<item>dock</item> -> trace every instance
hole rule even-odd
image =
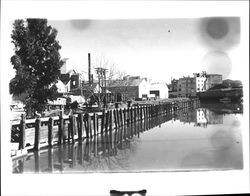
[[[134,126],[141,122],[146,122],[161,116],[169,114],[173,114],[179,110],[187,108],[196,108],[200,103],[199,99],[184,99],[186,100],[171,102],[156,102],[153,104],[136,104],[126,108],[104,109],[100,112],[93,112],[91,113],[85,112],[77,114],[67,115],[60,114],[59,116],[30,119],[26,119],[24,113],[20,121],[16,121],[11,124],[12,133],[19,133],[18,137],[15,142],[19,143],[17,152],[13,154],[12,158],[22,155],[22,152],[37,151],[42,148],[49,147],[56,145],[62,145],[68,143],[82,142],[85,139],[90,139],[98,135],[103,135],[109,133],[109,134],[120,128]]]

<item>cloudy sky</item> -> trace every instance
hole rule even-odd
[[[223,74],[224,78],[230,78],[237,79],[237,75],[233,73],[233,65],[237,62],[240,39],[240,19],[236,17],[228,17],[226,18],[167,19],[105,20],[82,20],[48,21],[50,25],[58,30],[58,34],[57,38],[62,46],[61,53],[62,58],[69,58],[68,63],[69,68],[76,68],[82,70],[87,71],[87,53],[91,53],[92,63],[97,62],[100,58],[104,58],[116,64],[117,69],[124,71],[128,74],[145,76],[157,80],[169,82],[171,77],[178,77],[190,75],[193,73],[205,70],[211,73],[218,73]]]

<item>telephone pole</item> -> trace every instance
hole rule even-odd
[[[101,106],[101,102],[100,99],[101,101],[100,94],[101,94],[100,89],[104,89],[104,107],[106,107],[107,98],[106,93],[107,95],[106,86],[106,74],[107,70],[106,68],[98,67],[99,68],[95,68],[98,78],[99,89],[98,92],[98,103],[99,107]]]

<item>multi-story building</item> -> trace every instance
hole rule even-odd
[[[178,79],[180,80],[172,80],[170,85],[169,86],[169,98],[182,97],[195,97],[199,92],[203,92],[216,85],[221,84],[222,84],[222,75],[216,74],[208,74],[204,71],[201,73],[196,73],[192,74],[195,76],[191,77],[183,77]]]
[[[171,84],[168,85],[169,93],[169,98],[174,98],[178,97],[178,94],[177,90],[178,86],[178,80],[174,79],[172,81],[171,79]]]
[[[196,95],[196,79],[195,77],[191,77],[187,76],[189,77],[184,77],[179,79],[177,85],[177,96],[180,97],[195,97]]]
[[[222,84],[223,80],[222,82],[222,75],[218,74],[206,74],[207,79],[206,82],[206,90],[207,90],[215,86],[215,85]]]
[[[206,86],[206,82],[207,78],[206,72],[203,71],[202,73],[194,73],[194,75],[196,82],[196,92],[202,92],[207,90]]]

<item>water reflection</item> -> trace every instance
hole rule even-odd
[[[86,139],[82,142],[77,142],[73,144],[66,144],[30,153],[27,157],[21,158],[13,161],[13,173],[24,173],[28,172],[37,173],[52,173],[93,172],[118,172],[141,171],[177,170],[214,169],[242,169],[243,165],[241,138],[241,134],[239,129],[241,116],[237,108],[235,114],[222,114],[214,109],[210,110],[208,106],[204,106],[194,110],[183,110],[175,113],[153,118],[150,120],[142,121],[132,125],[122,127],[111,132],[107,132],[103,134]]]

